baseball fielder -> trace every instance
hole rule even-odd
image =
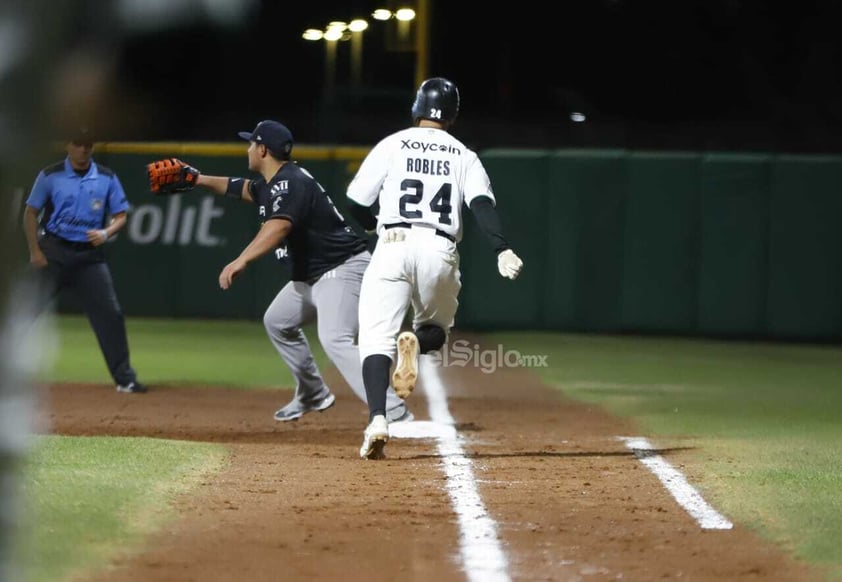
[[[369,152],[347,190],[354,217],[367,229],[376,227],[379,239],[369,266],[363,278],[359,307],[360,329],[359,346],[370,416],[359,455],[365,459],[381,459],[388,436],[388,420],[385,414],[389,372],[397,351],[397,361],[392,378],[393,389],[404,399],[414,390],[418,373],[418,355],[439,349],[444,345],[455,316],[461,284],[457,245],[462,235],[462,204],[471,209],[498,256],[498,270],[503,277],[515,279],[521,271],[522,261],[511,249],[503,235],[489,178],[477,154],[448,132],[459,112],[459,93],[455,84],[445,78],[431,78],[421,83],[411,110],[413,126],[385,137]],[[410,303],[413,311],[413,330],[398,334]],[[375,218],[367,209],[379,201],[379,215]]]
[[[349,227],[323,188],[307,170],[290,161],[293,139],[290,130],[278,121],[264,120],[251,132],[240,132],[238,136],[250,142],[248,150],[249,169],[261,175],[257,180],[206,175],[176,159],[157,161],[147,167],[152,193],[171,194],[201,186],[221,195],[256,204],[261,227],[254,239],[219,274],[219,286],[226,290],[249,263],[273,251],[291,263],[291,279],[281,290],[266,310],[263,320],[269,338],[296,378],[295,398],[274,414],[277,421],[293,421],[307,413],[329,409],[336,401],[316,365],[307,339],[300,326],[316,318],[319,339],[326,353],[357,396],[365,402],[366,397],[356,339],[358,332],[358,301],[363,273],[371,260],[367,242]],[[386,414],[390,422],[409,421],[414,417],[401,398],[389,389]]]

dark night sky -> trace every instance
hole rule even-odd
[[[458,127],[479,145],[594,146],[812,150],[841,151],[842,95],[840,41],[835,27],[842,13],[838,2],[802,0],[794,12],[791,4],[749,0],[569,0],[555,5],[561,16],[553,19],[508,10],[471,12],[476,3],[432,0],[430,75],[448,76],[460,86],[463,106]],[[296,130],[299,141],[365,143],[406,123],[414,82],[414,54],[385,51],[385,23],[373,22],[364,39],[363,94],[348,94],[349,43],[340,43],[337,64],[337,107],[327,109],[323,103],[324,43],[307,43],[300,36],[305,27],[323,27],[328,20],[366,16],[381,3],[364,1],[297,3],[263,0],[242,28],[223,31],[205,24],[131,38],[122,50],[120,68],[125,92],[147,104],[144,122],[131,130],[141,139],[229,139],[233,132],[266,116],[283,120]],[[588,122],[571,128],[569,112],[587,112]],[[168,67],[151,67],[155,62],[170,62]]]

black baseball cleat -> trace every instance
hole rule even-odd
[[[127,385],[122,385],[118,384],[115,389],[119,392],[128,393],[146,393],[148,389],[146,386],[136,381],[128,383]]]

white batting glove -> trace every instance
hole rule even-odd
[[[386,229],[381,238],[384,243],[400,242],[405,240],[406,235],[406,231],[401,228]]]
[[[510,249],[508,249],[501,252],[498,256],[498,268],[500,275],[513,280],[520,274],[523,264],[522,260]]]

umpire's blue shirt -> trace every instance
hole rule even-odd
[[[37,210],[45,209],[46,231],[65,240],[80,242],[87,242],[86,231],[104,228],[107,216],[127,211],[129,206],[124,190],[116,174],[111,170],[92,161],[87,173],[81,177],[73,170],[68,157],[62,162],[57,163],[39,172],[26,203]]]

